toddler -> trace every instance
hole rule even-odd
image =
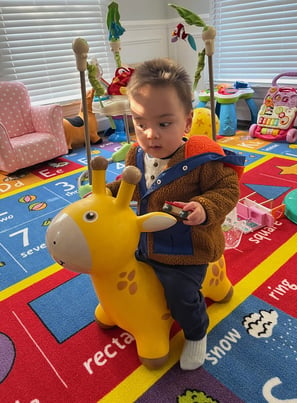
[[[143,173],[142,179],[136,188],[134,198],[138,203],[139,214],[162,210],[165,201],[178,201],[188,213],[187,219],[179,221],[169,229],[153,233],[142,233],[136,255],[138,259],[151,265],[163,286],[166,299],[173,318],[177,321],[184,333],[185,341],[180,359],[180,367],[184,370],[193,370],[203,365],[206,356],[208,319],[205,301],[200,289],[205,276],[208,263],[219,259],[224,252],[224,237],[221,227],[226,215],[235,207],[239,197],[239,184],[238,175],[242,170],[243,160],[231,152],[227,153],[215,142],[205,136],[196,135],[187,140],[184,135],[190,131],[192,123],[192,95],[190,78],[183,68],[169,59],[157,59],[144,62],[137,66],[129,82],[127,90],[137,143],[132,146],[126,157],[126,165],[136,165]],[[118,192],[119,180],[107,185],[114,195]]]

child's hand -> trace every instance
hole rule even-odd
[[[188,211],[190,212],[186,220],[182,220],[185,225],[192,225],[190,226],[202,224],[206,219],[207,218],[206,213],[203,207],[199,202],[191,201],[192,202],[185,203],[179,202],[183,205],[183,209],[184,211]]]

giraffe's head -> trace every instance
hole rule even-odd
[[[176,219],[168,214],[160,212],[149,213],[142,216],[137,216],[130,207],[130,203],[136,184],[140,181],[141,175],[140,171],[135,167],[130,166],[125,168],[122,175],[122,181],[116,198],[112,196],[106,191],[106,178],[107,160],[101,157],[97,157],[92,160],[92,194],[84,199],[79,200],[63,209],[52,221],[46,233],[46,242],[48,249],[54,260],[66,268],[77,272],[90,273],[109,271],[114,267],[119,267],[134,257],[141,232],[151,232],[165,229],[175,224]]]

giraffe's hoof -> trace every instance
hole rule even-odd
[[[104,323],[100,321],[95,317],[95,321],[99,326],[100,328],[105,329],[110,329],[115,327],[115,325],[109,325]]]
[[[233,295],[234,291],[233,286],[231,286],[227,294],[226,295],[222,300],[216,302],[221,303],[226,303],[230,301]]]
[[[164,356],[159,358],[154,359],[144,358],[139,356],[139,359],[142,364],[147,368],[150,370],[155,370],[159,369],[164,366],[168,359],[168,354]]]

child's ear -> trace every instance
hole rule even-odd
[[[187,133],[191,130],[193,117],[193,110],[187,115],[186,120],[185,134],[186,133]]]

